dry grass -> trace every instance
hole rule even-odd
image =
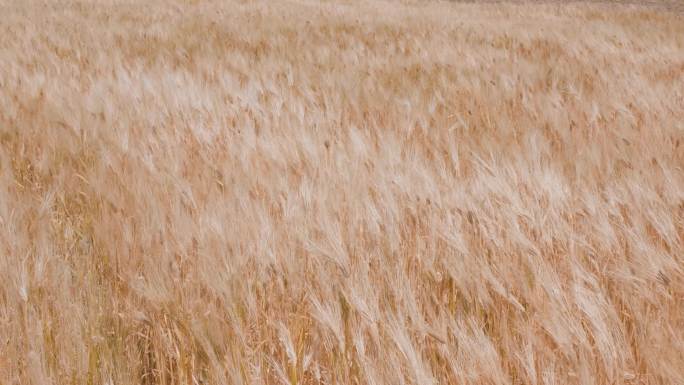
[[[684,22],[681,14],[651,8],[584,5],[461,4],[434,2],[332,2],[286,1],[230,3],[223,1],[1,1],[0,27],[0,384],[684,384]]]

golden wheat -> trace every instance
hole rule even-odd
[[[684,384],[684,18],[675,8],[589,4],[466,4],[438,2],[190,1],[2,1],[0,12],[0,384]]]

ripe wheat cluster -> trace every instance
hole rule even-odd
[[[511,384],[684,384],[684,15],[671,8],[596,4],[500,4],[431,2],[197,1],[2,1],[0,8],[0,384],[189,384]]]

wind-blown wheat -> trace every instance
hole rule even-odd
[[[684,384],[684,24],[681,14],[657,8],[577,4],[464,4],[437,2],[189,1],[0,1],[0,384]]]

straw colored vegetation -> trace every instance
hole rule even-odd
[[[0,10],[0,384],[668,384],[684,384],[684,22],[681,13],[668,8],[590,4],[495,4],[431,2],[195,1],[1,1]]]

